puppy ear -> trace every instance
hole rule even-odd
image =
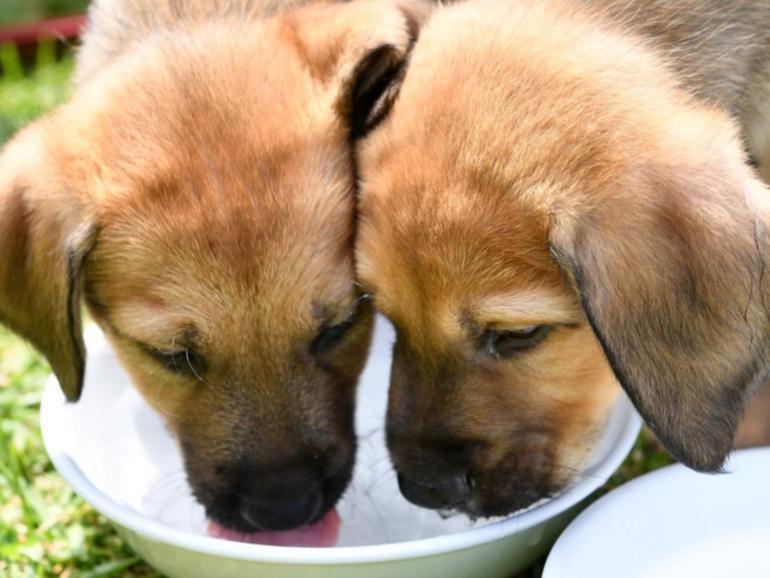
[[[40,126],[33,125],[8,145],[0,158],[0,321],[32,343],[48,360],[68,400],[76,401],[81,393],[85,364],[85,349],[82,337],[80,303],[82,266],[95,238],[94,228],[84,221],[74,198],[53,167],[55,163],[45,149],[44,142],[60,139],[61,135],[46,135]]]
[[[652,159],[625,184],[596,200],[554,214],[550,240],[553,254],[576,288],[586,314],[617,378],[644,419],[675,458],[697,471],[718,471],[733,447],[735,431],[751,394],[768,372],[770,276],[767,270],[767,190],[748,169],[736,140],[698,151],[687,163],[675,152],[671,166]]]
[[[337,94],[335,109],[348,128],[352,138],[360,138],[372,129],[384,118],[394,101],[402,82],[410,52],[421,28],[436,5],[432,0],[358,0],[350,3],[325,6],[319,9],[319,17],[303,20],[302,34],[308,46],[312,46],[311,69],[327,77]]]
[[[377,125],[387,114],[396,98],[404,77],[407,56],[407,52],[393,45],[385,44],[373,49],[361,60],[347,79],[341,95],[340,108],[344,118],[348,119],[352,139],[362,138]]]
[[[404,79],[410,53],[422,27],[427,20],[435,5],[432,1],[418,0],[402,0],[397,2],[379,2],[380,10],[386,9],[387,13],[378,22],[372,33],[363,37],[363,42],[348,57],[349,64],[344,68],[338,108],[343,116],[348,119],[352,139],[364,137],[370,131],[387,115],[397,96]]]

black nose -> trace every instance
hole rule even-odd
[[[471,492],[470,479],[466,474],[462,473],[444,476],[438,476],[428,484],[415,482],[399,472],[397,476],[400,490],[403,496],[412,503],[425,508],[438,509],[455,507],[464,503],[470,496]]]
[[[350,451],[350,459],[331,467],[324,461],[310,457],[302,457],[293,463],[265,465],[245,460],[234,463],[224,463],[215,468],[218,478],[215,485],[203,484],[193,476],[188,476],[195,496],[204,507],[208,518],[223,527],[241,532],[292,530],[318,521],[336,504],[350,481],[354,455]]]
[[[240,496],[240,514],[248,523],[260,530],[280,531],[292,529],[302,526],[315,520],[321,512],[323,501],[322,492],[318,489],[292,491],[280,496],[272,495],[248,494]]]

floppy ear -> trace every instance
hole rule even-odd
[[[718,471],[733,446],[735,432],[750,396],[766,375],[768,366],[770,278],[767,268],[767,199],[770,194],[744,164],[738,142],[729,142],[716,154],[703,153],[697,163],[665,165],[651,161],[628,184],[581,208],[554,216],[550,238],[553,255],[576,287],[589,320],[618,379],[640,413],[672,455],[687,466],[700,471]]]
[[[318,17],[305,19],[301,24],[303,37],[308,46],[313,48],[310,65],[319,75],[324,76],[336,92],[335,109],[347,127],[353,139],[362,137],[384,118],[396,97],[404,76],[408,58],[421,26],[428,18],[435,4],[432,0],[357,0],[346,4],[334,4],[320,8]]]
[[[46,139],[60,139],[62,135],[46,135],[40,125],[33,125],[18,136],[5,150],[0,158],[0,321],[32,343],[48,360],[68,400],[75,401],[80,397],[85,365],[85,350],[81,332],[81,270],[94,238],[94,228],[84,222],[74,197],[53,168],[55,164],[44,147]]]

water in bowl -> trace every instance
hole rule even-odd
[[[79,403],[65,407],[62,411],[68,424],[64,429],[71,438],[66,444],[79,468],[93,484],[111,499],[145,516],[184,531],[205,535],[207,525],[203,509],[194,499],[187,484],[182,461],[175,442],[165,426],[162,417],[150,409],[131,385],[129,379],[119,366],[104,337],[92,328],[89,335],[89,360],[83,398]],[[390,325],[379,321],[371,357],[361,380],[356,419],[359,447],[354,478],[338,507],[342,522],[338,546],[372,545],[421,539],[461,531],[491,521],[473,522],[461,514],[446,518],[434,512],[411,505],[400,494],[384,443],[383,426],[393,333]]]

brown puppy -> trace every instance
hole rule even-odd
[[[182,2],[128,1],[99,3],[81,56],[80,85],[70,102],[16,136],[0,158],[0,320],[35,344],[49,360],[69,400],[79,399],[85,361],[79,314],[82,296],[146,399],[161,412],[180,442],[191,487],[211,518],[224,526],[243,530],[291,528],[320,518],[338,499],[350,478],[356,442],[353,427],[354,387],[366,353],[372,314],[355,286],[352,256],[354,168],[350,141],[370,128],[387,108],[390,89],[409,50],[424,7],[418,3],[363,0],[347,4],[319,2],[260,20],[258,2],[219,2],[221,10],[199,10],[206,2]],[[134,34],[108,42],[115,30],[132,30]]]
[[[389,116],[359,151],[363,179],[356,263],[362,283],[397,329],[387,430],[388,442],[404,495],[417,504],[437,508],[454,507],[476,516],[503,515],[560,490],[578,474],[603,426],[620,384],[661,440],[678,459],[697,470],[718,471],[732,446],[735,429],[751,391],[766,373],[770,331],[767,256],[768,193],[747,164],[739,131],[725,110],[744,122],[744,136],[758,160],[770,162],[766,141],[770,108],[757,106],[770,90],[770,9],[765,2],[742,2],[726,12],[719,2],[601,2],[592,9],[571,0],[480,0],[439,9],[422,31],[399,96]],[[673,25],[692,16],[698,24],[688,30]]]

